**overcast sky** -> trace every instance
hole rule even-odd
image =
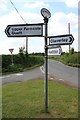
[[[71,33],[74,37],[75,39],[71,47],[74,47],[75,51],[78,51],[78,0],[11,0],[12,1],[19,12],[20,14],[26,22],[26,23],[30,24],[37,23],[44,23],[43,18],[40,12],[42,8],[47,8],[51,13],[51,18],[49,19],[48,26],[48,36],[62,35],[67,34],[68,34],[68,23],[70,23],[71,29]],[[21,38],[22,37],[17,38],[11,37],[11,38],[6,36],[5,32],[4,32],[7,25],[20,24],[25,24],[25,23],[21,18],[12,5],[10,1],[10,0],[0,0],[0,54],[10,54],[9,50],[10,48],[14,48],[14,52],[12,53],[17,54],[19,51],[19,47],[25,46],[26,40],[26,38],[25,37]],[[44,38],[42,37],[29,37],[28,40],[28,51],[29,53],[36,52],[44,52]],[[63,46],[62,49],[64,51],[68,51],[69,47],[67,46]]]

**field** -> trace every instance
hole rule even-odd
[[[2,100],[3,105],[3,109],[2,114],[3,118],[78,118],[78,90],[77,88],[73,88],[62,84],[55,81],[48,80],[50,81],[48,83],[49,87],[49,104],[48,113],[45,113],[44,98],[44,81],[42,80],[32,80],[30,81],[17,83],[5,85],[4,84],[2,89],[3,93]]]

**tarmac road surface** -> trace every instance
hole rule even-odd
[[[54,79],[66,83],[70,85],[78,87],[79,85],[80,87],[80,79],[79,81],[80,77],[80,69],[74,67],[70,67],[59,62],[54,60],[50,60],[49,58],[48,63],[48,72],[49,76],[48,74],[49,79]],[[28,80],[40,79],[44,79],[44,66],[43,66],[27,71],[14,74],[12,74],[0,77],[1,80],[2,78],[2,84],[4,84],[16,82],[20,82]]]
[[[42,78],[43,76],[42,71],[41,73],[40,67],[33,69],[28,71],[17,73],[4,76],[2,76],[2,84],[12,83],[15,82],[20,82],[28,80],[32,80]]]
[[[49,70],[49,74],[53,76],[57,79],[66,83],[70,85],[77,86],[77,87],[80,86],[80,81],[79,83],[80,76],[79,78],[80,74],[80,69],[75,67],[70,67],[66,65],[65,65],[60,62],[53,60],[48,60],[49,66],[48,65]]]

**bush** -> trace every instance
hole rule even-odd
[[[11,63],[11,55],[2,55],[2,68],[7,68],[7,65],[8,67]]]
[[[12,66],[11,59],[11,55],[2,55],[2,59],[3,57],[2,62],[2,71],[3,73],[8,72],[18,72],[22,71],[27,68],[32,67],[36,65],[43,64],[44,60],[43,61],[43,57],[39,56],[41,57],[37,56],[31,56],[24,54],[16,54],[18,55],[13,55],[13,63],[14,63]]]
[[[70,53],[66,53],[62,55],[57,57],[54,57],[52,58],[60,61],[63,62],[63,63],[71,66],[80,67],[80,52],[76,53],[78,52],[74,52],[73,48],[72,51]]]
[[[3,74],[5,72],[15,72],[13,71],[18,72],[22,72],[23,71],[23,67],[22,66],[18,64],[19,65],[14,64],[13,65],[9,65],[7,68],[3,68],[2,70]]]

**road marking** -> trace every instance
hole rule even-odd
[[[1,79],[4,78],[9,78],[11,76],[9,75],[7,76],[2,76],[0,77]]]
[[[50,78],[52,80],[55,78]]]
[[[40,69],[41,70],[44,75],[45,73],[45,71],[44,66],[41,66]],[[48,74],[49,76],[49,72],[48,70]]]
[[[65,81],[63,79],[59,79],[61,81]]]
[[[0,76],[0,79],[3,79],[11,77],[12,76],[9,75],[5,76]],[[17,76],[22,76],[24,74],[16,73],[18,74],[13,74]]]
[[[44,75],[45,71],[44,73],[44,67],[42,66],[41,65],[40,69]]]
[[[16,73],[18,74],[14,74],[17,76],[22,76],[24,74]]]

